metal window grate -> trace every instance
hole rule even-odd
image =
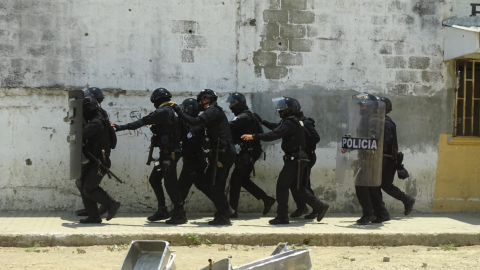
[[[454,136],[480,136],[480,61],[458,60],[457,62],[458,88],[456,91],[455,114],[455,121]]]

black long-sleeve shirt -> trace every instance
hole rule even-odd
[[[284,119],[279,123],[271,123],[267,121],[263,121],[263,123],[267,128],[272,129],[270,132],[259,134],[254,134],[254,140],[268,141],[272,141],[277,140],[292,134],[296,132],[297,126],[293,120],[289,119]],[[267,123],[267,125],[264,124]]]
[[[153,112],[142,118],[136,121],[123,125],[115,125],[115,127],[116,131],[129,130],[135,130],[141,127],[148,125],[165,125],[172,121],[173,120],[169,119],[173,114],[173,112],[168,112],[173,109],[169,106],[164,106],[157,109]]]

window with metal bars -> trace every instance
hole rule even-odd
[[[457,62],[458,88],[456,92],[455,121],[454,136],[480,136],[480,61],[468,60],[458,60]]]

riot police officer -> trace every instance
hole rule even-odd
[[[93,98],[84,98],[83,103],[83,116],[86,123],[83,127],[83,141],[84,143],[83,152],[87,159],[82,169],[82,175],[80,179],[80,187],[82,200],[89,217],[80,220],[81,223],[101,223],[102,221],[97,207],[97,203],[104,205],[108,212],[107,221],[113,218],[116,214],[121,204],[114,200],[99,186],[104,176],[108,172],[100,164],[89,158],[92,154],[97,160],[101,160],[102,164],[109,168],[111,167],[110,154],[110,147],[109,122],[103,118],[99,110],[98,102]]]
[[[205,130],[203,126],[192,126],[182,120],[182,152],[183,166],[178,181],[181,195],[183,200],[185,201],[192,185],[196,185],[194,186],[203,193],[210,199],[208,185],[205,181],[204,177],[204,172],[207,166],[206,158],[206,154],[203,150],[202,145],[205,139]],[[199,113],[199,104],[195,98],[188,98],[183,101],[181,107],[184,113],[192,117],[197,117]]]
[[[209,189],[209,193],[214,204],[217,210],[214,220],[209,221],[209,225],[230,225],[230,208],[226,197],[224,193],[225,189],[226,181],[229,171],[235,160],[235,150],[232,141],[232,137],[229,125],[228,120],[223,110],[217,103],[218,96],[212,89],[204,89],[197,96],[197,100],[200,104],[200,109],[205,111],[199,116],[193,117],[183,113],[178,105],[172,106],[182,120],[192,126],[204,126],[206,131],[206,137],[204,141],[204,149],[211,147],[211,153],[208,158],[209,162],[208,168],[205,174],[205,181],[210,181]]]
[[[244,94],[238,93],[234,93],[229,95],[226,101],[229,105],[229,107],[235,116],[230,124],[234,144],[239,144],[241,149],[236,158],[235,167],[231,175],[230,194],[230,205],[236,211],[230,218],[238,218],[238,208],[241,186],[258,200],[262,200],[264,204],[263,215],[267,214],[275,202],[275,199],[269,196],[251,180],[250,175],[254,169],[255,162],[259,159],[262,152],[260,141],[245,141],[241,140],[241,135],[246,134],[262,134],[263,130],[256,115],[248,108]]]
[[[99,88],[95,87],[91,87],[84,91],[84,98],[91,98],[95,99],[98,103],[99,110],[101,117],[102,117],[109,122],[109,119],[108,114],[101,106],[102,101],[104,100],[104,96],[102,92]],[[88,212],[84,209],[80,209],[80,210],[75,211],[76,215],[79,216],[88,216]],[[102,215],[106,213],[108,209],[103,205],[100,205],[99,210],[98,208],[99,214],[100,215]],[[81,193],[81,187],[80,183],[77,183],[77,187],[80,191]],[[100,186],[97,188],[101,188]]]
[[[305,202],[315,210],[318,214],[317,221],[321,221],[330,205],[321,201],[317,198],[306,188],[304,179],[305,179],[309,160],[305,152],[306,146],[306,137],[304,125],[298,118],[299,108],[295,100],[289,97],[273,98],[274,106],[282,119],[278,126],[268,133],[258,134],[248,134],[242,135],[242,139],[249,141],[251,140],[272,141],[282,138],[281,148],[285,153],[284,158],[284,166],[278,177],[276,189],[276,198],[278,203],[277,216],[268,222],[273,225],[289,223],[288,212],[288,204],[289,190],[292,185],[296,185],[296,189],[291,190],[295,193],[304,198]]]
[[[356,223],[360,225],[365,225],[371,222],[382,222],[376,217],[385,217],[389,216],[384,204],[379,186],[369,185],[367,182],[372,180],[368,178],[374,177],[369,173],[376,170],[374,168],[378,167],[373,156],[376,152],[360,151],[358,153],[359,168],[357,170],[355,188],[357,197],[362,209],[362,217]],[[373,95],[367,94],[360,94],[353,97],[357,104],[361,118],[359,125],[356,130],[357,137],[366,138],[372,138],[376,139],[380,138],[383,131],[381,128],[381,117],[379,114],[379,99]],[[347,153],[347,149],[342,148],[340,152]]]
[[[165,205],[165,197],[163,191],[161,180],[165,179],[165,188],[174,206],[172,213],[172,217],[164,222],[168,224],[183,224],[187,222],[187,218],[184,208],[184,203],[180,194],[177,178],[176,165],[181,155],[180,144],[180,124],[178,118],[170,105],[174,104],[171,100],[172,95],[166,88],[159,88],[153,91],[150,100],[156,109],[155,111],[136,121],[123,125],[114,125],[116,131],[127,130],[134,130],[146,125],[151,125],[151,129],[153,133],[152,142],[152,146],[160,148],[160,157],[156,162],[149,179],[149,182],[156,196],[158,203],[158,211],[148,218],[149,221],[156,221],[169,218],[169,214]]]
[[[384,144],[383,148],[384,152],[382,176],[382,184],[381,189],[394,198],[403,202],[404,206],[404,214],[408,216],[411,212],[415,203],[415,199],[407,195],[393,184],[395,173],[397,170],[398,162],[398,144],[397,139],[396,126],[392,119],[388,115],[385,115]],[[386,104],[386,114],[390,113],[392,110],[392,102],[387,98],[381,96],[381,100]],[[377,217],[378,222],[390,220],[390,217]]]

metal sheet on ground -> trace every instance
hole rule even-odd
[[[356,99],[348,100],[342,102],[339,109],[338,138],[337,143],[336,176],[336,181],[341,184],[346,183],[355,183],[356,186],[369,186],[376,187],[381,185],[383,150],[384,127],[385,111],[385,104],[380,101],[364,102]],[[346,151],[342,154],[342,147]]]

